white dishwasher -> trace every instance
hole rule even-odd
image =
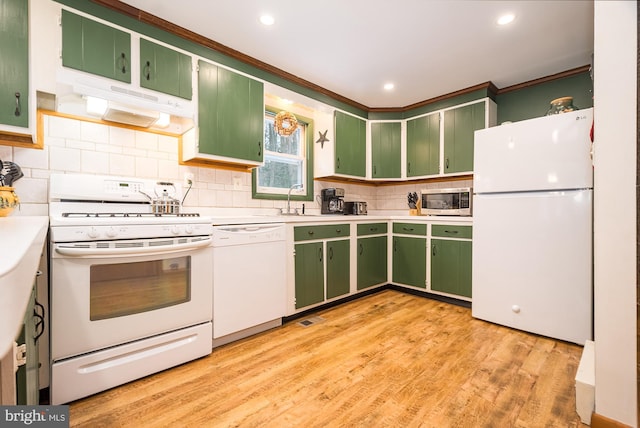
[[[286,309],[286,286],[285,225],[281,223],[263,224],[225,225],[213,226],[213,347],[218,346],[281,325]]]

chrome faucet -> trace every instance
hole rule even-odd
[[[293,189],[297,189],[302,188],[302,184],[293,184],[289,189],[287,197],[287,205],[286,210],[287,211],[282,214],[287,215],[297,214],[297,210],[293,213],[291,213],[290,208],[290,200],[291,192]]]

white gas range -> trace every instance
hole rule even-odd
[[[182,194],[179,184],[134,178],[71,174],[53,174],[50,179],[51,329],[51,404],[57,404],[69,402],[211,353],[212,321],[212,223],[210,218],[193,213],[155,213],[151,199],[156,195],[167,196],[167,189],[171,190],[171,199],[180,201]]]

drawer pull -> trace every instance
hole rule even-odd
[[[336,229],[336,233],[341,233],[341,229]]]
[[[414,228],[411,228],[403,227],[403,230],[406,231],[414,231]]]
[[[371,227],[369,230],[372,232],[374,232],[378,230],[378,228],[376,227]]]
[[[308,232],[309,235],[313,235],[314,233],[314,231],[310,230]]]
[[[456,234],[460,232],[456,230],[450,231],[452,230],[446,230],[443,232],[451,234]]]

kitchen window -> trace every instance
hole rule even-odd
[[[253,198],[264,199],[286,199],[291,186],[298,184],[303,186],[291,193],[291,200],[313,200],[313,183],[312,176],[313,154],[312,135],[313,131],[312,120],[296,115],[298,126],[295,132],[288,136],[279,135],[276,131],[274,124],[277,110],[267,107],[264,120],[264,164],[253,170],[252,177]]]

